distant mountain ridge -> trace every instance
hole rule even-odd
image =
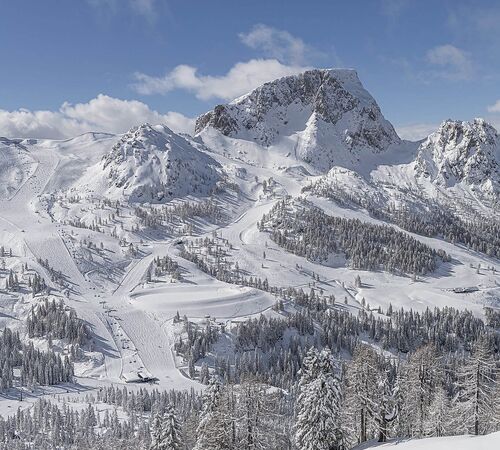
[[[320,174],[326,174],[336,166],[361,175],[370,183],[391,185],[397,180],[396,189],[402,184],[418,190],[422,186],[427,195],[438,195],[436,189],[469,189],[496,202],[500,191],[499,138],[497,131],[481,118],[472,121],[448,120],[442,123],[438,130],[420,142],[412,143],[400,139],[392,125],[384,117],[374,98],[365,90],[354,69],[315,69],[269,82],[226,105],[220,105],[197,118],[195,133],[216,152],[223,142],[225,153],[245,156],[259,147],[266,154],[281,155],[277,166],[305,162]],[[214,131],[230,140],[221,141],[214,138]],[[342,175],[342,183],[347,182]],[[246,161],[252,163],[247,156]]]

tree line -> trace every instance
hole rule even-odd
[[[389,226],[372,224],[358,220],[329,216],[305,200],[294,200],[286,199],[276,203],[268,214],[265,214],[258,224],[260,230],[269,232],[272,240],[286,250],[314,261],[325,262],[334,254],[343,254],[352,269],[383,270],[393,273],[400,273],[424,275],[435,270],[440,261],[449,261],[449,256],[442,250],[435,250],[412,237]]]

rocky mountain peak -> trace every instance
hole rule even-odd
[[[499,137],[496,129],[482,119],[475,119],[471,121],[464,121],[448,120],[442,123],[437,132],[433,133],[420,145],[415,167],[418,176],[428,178],[432,181],[445,186],[449,186],[459,182],[464,182],[472,186],[478,186],[483,191],[492,193],[499,192],[500,176],[499,159]]]
[[[355,159],[365,151],[378,152],[384,151],[389,145],[401,142],[391,124],[385,120],[375,100],[363,87],[355,71],[348,69],[314,69],[297,75],[284,77],[267,83],[226,105],[219,105],[209,112],[199,117],[196,122],[195,132],[200,133],[208,127],[216,129],[225,136],[252,141],[266,147],[272,146],[284,137],[294,137],[297,143],[295,150],[298,158],[302,159],[321,170],[327,170],[334,165],[355,163]]]

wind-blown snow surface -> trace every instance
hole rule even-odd
[[[82,384],[123,383],[126,377],[142,372],[158,378],[159,387],[187,389],[201,385],[187,376],[185,363],[172,349],[182,330],[172,321],[177,312],[195,322],[228,325],[259,314],[277,314],[271,307],[277,299],[261,290],[218,281],[181,256],[181,249],[193,240],[200,250],[206,237],[227,250],[223,262],[250,276],[268,280],[271,286],[312,288],[340,299],[343,307],[354,313],[363,308],[363,297],[371,309],[393,307],[418,308],[451,306],[483,315],[483,305],[500,306],[498,259],[437,237],[411,235],[433,248],[444,250],[452,259],[416,281],[410,275],[352,270],[341,253],[320,264],[290,253],[272,241],[269,234],[256,226],[281,198],[302,196],[331,215],[358,219],[364,222],[387,223],[386,218],[373,215],[373,209],[426,211],[430,206],[454,212],[458,217],[499,222],[497,184],[498,138],[492,129],[482,122],[444,124],[437,133],[419,144],[401,141],[353,71],[320,70],[278,80],[199,118],[197,137],[179,136],[166,127],[138,126],[121,136],[90,133],[65,141],[0,140],[0,244],[14,249],[1,278],[24,262],[47,279],[54,297],[61,299],[91,326],[95,346],[76,367]],[[1,292],[2,324],[21,329],[33,299],[29,293]],[[180,276],[154,275],[154,259],[167,256],[178,264]],[[65,276],[63,282],[55,283],[37,258]],[[324,194],[332,189],[349,194],[343,203]],[[354,280],[359,273],[364,284],[356,288]]]
[[[401,450],[489,450],[500,448],[500,432],[496,432],[488,435],[480,436],[470,436],[468,435],[462,436],[439,437],[413,440],[400,441],[396,440],[386,443],[366,443],[356,447],[355,450],[381,449],[386,450],[390,450],[394,449]]]

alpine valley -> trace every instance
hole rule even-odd
[[[484,119],[444,121],[429,137],[415,143],[401,139],[352,69],[316,69],[270,82],[197,118],[193,135],[177,134],[164,125],[139,124],[124,134],[88,133],[66,140],[0,138],[0,369],[1,373],[0,438],[2,448],[57,448],[280,449],[319,450],[367,448],[379,441],[389,448],[404,438],[425,438],[437,448],[495,448],[499,433],[480,437],[442,437],[454,435],[481,435],[500,431],[500,136]],[[153,447],[168,435],[172,446]],[[420,448],[417,440],[403,447]]]

